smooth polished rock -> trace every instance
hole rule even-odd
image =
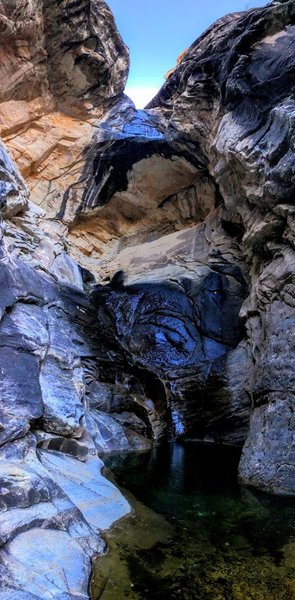
[[[23,439],[4,445],[1,450],[0,459],[0,475],[4,501],[1,506],[1,528],[2,544],[14,538],[21,533],[34,527],[45,526],[66,531],[70,537],[79,541],[84,552],[90,556],[96,551],[101,553],[104,549],[104,544],[99,536],[95,536],[92,528],[87,523],[78,509],[58,486],[51,475],[42,465],[36,453],[36,439],[30,434]],[[79,465],[79,461],[74,461],[73,466]],[[15,482],[12,486],[8,487],[8,482]]]
[[[10,587],[6,587],[4,588],[2,587],[1,591],[1,595],[3,599],[4,600],[38,600],[41,598],[36,596],[18,589]]]
[[[78,596],[88,599],[88,582],[91,567],[89,558],[85,555],[77,542],[69,539],[66,532],[47,529],[42,529],[37,527],[23,533],[6,545],[2,553],[2,559],[4,566],[8,561],[10,568],[14,564],[14,570],[11,581],[20,587],[25,587],[38,597],[46,599],[60,598],[62,593],[67,594],[69,598]]]
[[[43,466],[54,475],[54,479],[61,488],[71,500],[79,509],[88,523],[96,530],[104,530],[109,528],[113,522],[120,518],[130,511],[130,506],[116,487],[101,475],[101,470],[104,466],[102,461],[97,458],[89,458],[86,463],[79,462],[72,458],[68,457],[52,452],[41,451],[40,456]]]
[[[88,598],[88,585],[91,569],[91,557],[105,552],[105,544],[99,532],[111,526],[114,521],[130,511],[130,506],[115,486],[101,475],[103,464],[98,458],[94,456],[85,463],[58,452],[36,451],[36,441],[34,435],[30,434],[20,440],[5,444],[0,450],[1,523],[0,527],[1,553],[0,580],[0,595],[8,598],[21,597],[28,598],[67,600],[74,598]]]

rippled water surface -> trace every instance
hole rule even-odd
[[[143,454],[111,457],[106,461],[118,485],[125,490],[134,509],[131,516],[121,521],[107,536],[110,552],[95,562],[92,595],[94,600],[252,600],[295,600],[295,500],[276,498],[255,492],[238,485],[237,476],[238,452],[228,448],[205,447],[194,443],[173,443]]]

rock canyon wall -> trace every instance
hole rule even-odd
[[[0,6],[1,249],[0,394],[0,508],[1,512],[0,591],[3,600],[87,598],[92,556],[105,550],[101,532],[131,508],[114,486],[102,477],[100,456],[107,452],[147,449],[162,439],[185,438],[244,446],[239,470],[242,481],[279,494],[295,495],[294,388],[295,358],[294,132],[295,0],[275,1],[265,7],[225,17],[214,24],[184,53],[161,90],[145,110],[138,111],[124,93],[129,64],[128,51],[119,34],[108,6],[101,0],[22,0],[17,2],[2,0]]]

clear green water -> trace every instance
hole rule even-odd
[[[193,443],[173,443],[143,454],[114,456],[107,460],[107,466],[111,469],[118,485],[125,490],[134,508],[132,516],[123,520],[106,536],[110,550],[107,556],[98,559],[95,564],[92,586],[92,599],[97,600],[226,600],[295,600],[295,501],[291,499],[277,498],[254,492],[237,484],[238,451],[227,448],[206,447]]]

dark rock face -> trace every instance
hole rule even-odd
[[[171,406],[177,406],[177,419],[188,411],[187,422],[195,433],[217,436],[216,424],[220,425],[221,438],[232,442],[224,425],[232,393],[236,385],[241,390],[240,419],[229,418],[233,431],[240,429],[246,434],[246,406],[253,408],[248,438],[239,470],[243,479],[266,489],[283,493],[294,493],[291,409],[293,401],[294,345],[294,210],[292,205],[294,193],[294,75],[295,13],[293,1],[271,3],[266,7],[228,16],[218,21],[193,44],[145,112],[136,114],[124,100],[106,119],[99,133],[90,170],[89,188],[79,209],[83,218],[92,211],[98,227],[103,227],[110,216],[118,213],[123,221],[136,223],[136,233],[123,237],[119,226],[115,231],[121,243],[101,251],[100,274],[110,279],[116,271],[124,271],[126,287],[98,294],[99,311],[115,315],[114,342],[124,346],[130,364],[135,363],[157,375],[168,389]],[[225,255],[231,269],[235,265],[228,240],[234,240],[240,253],[240,268],[248,282],[249,296],[242,305],[244,291],[236,290],[238,300],[232,306],[232,293],[225,281],[224,271],[211,272],[211,252],[221,251],[213,245],[202,258],[208,270],[207,276],[194,271],[186,288],[186,275],[175,264],[179,253],[178,238],[160,237],[204,221],[207,237],[213,213],[218,205],[214,227],[217,237],[223,237],[222,264]],[[171,186],[187,211],[190,188],[197,190],[204,178],[212,184],[212,195],[205,214],[195,213],[184,222],[177,216],[166,232],[156,227],[157,217],[165,204],[171,207]],[[169,169],[175,157],[183,157],[193,170],[193,176],[179,187],[173,169],[170,177],[159,176],[154,162],[144,166],[141,158],[152,154],[159,165],[161,148],[166,148],[161,157]],[[198,258],[201,229],[195,229],[194,253],[191,245],[184,251],[186,272]],[[276,413],[286,433],[284,444],[272,448],[277,430]],[[217,315],[232,314],[230,342]],[[146,187],[148,202],[142,202],[142,184],[147,180],[145,166],[157,185]],[[224,304],[209,300],[208,290],[230,300]],[[162,189],[163,195],[159,202],[155,188],[164,181],[172,184]],[[242,320],[239,339],[234,333],[239,314]],[[255,450],[259,427],[263,451]],[[113,168],[120,164],[118,180],[114,177]],[[202,289],[197,302],[194,293],[195,286]],[[143,206],[148,206],[152,223],[148,221]],[[173,246],[175,251],[172,260],[167,249]],[[178,432],[190,431],[178,423]],[[144,235],[140,224],[149,222]],[[198,194],[194,193],[192,202],[196,207]],[[201,344],[209,338],[208,349]],[[202,313],[202,323],[195,317]],[[174,367],[175,379],[170,381]],[[204,376],[208,364],[210,373]],[[224,352],[217,351],[224,344]]]
[[[227,213],[226,221],[230,224],[241,223],[244,231],[241,248],[249,269],[251,294],[241,310],[247,333],[248,358],[244,366],[247,375],[246,388],[251,397],[254,410],[251,419],[249,436],[244,449],[240,469],[241,477],[249,483],[282,493],[295,493],[292,409],[294,402],[294,283],[294,226],[293,217],[294,177],[294,89],[295,9],[293,1],[274,2],[266,7],[222,19],[206,32],[186,53],[182,61],[149,107],[167,119],[167,130],[181,141],[184,132],[199,144],[208,160],[209,170],[219,187]]]
[[[20,176],[13,162],[7,152],[3,144],[1,142],[0,149],[0,207],[2,216],[9,217],[23,210],[27,207],[27,190],[24,182]]]
[[[127,267],[127,278],[144,277],[143,273],[150,272],[150,281],[128,284],[113,281],[106,287],[101,286],[91,295],[97,306],[99,324],[102,330],[107,330],[110,343],[120,345],[129,363],[157,377],[162,383],[166,392],[167,414],[171,435],[191,434],[236,443],[243,441],[249,417],[249,399],[245,397],[241,385],[238,390],[230,381],[230,373],[225,374],[225,358],[229,352],[234,360],[230,370],[231,374],[241,366],[235,364],[235,349],[243,335],[242,325],[239,318],[239,310],[248,290],[242,271],[243,266],[240,254],[231,239],[224,234],[224,245],[231,257],[231,263],[216,247],[213,240],[208,244],[205,228],[201,225],[180,233],[166,236],[165,269],[163,274],[163,254],[154,254],[150,260],[144,254],[136,256]],[[215,400],[215,406],[206,391],[210,386],[217,392],[220,385],[228,390],[228,397],[222,404]],[[149,245],[151,253],[157,251],[157,241]],[[240,418],[234,419],[235,412],[239,413]],[[234,398],[239,395],[238,407]]]

